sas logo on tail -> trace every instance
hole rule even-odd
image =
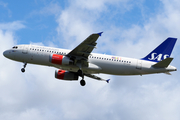
[[[151,58],[148,58],[149,60],[157,60],[157,61],[161,61],[163,56],[163,59],[165,59],[168,58],[169,56],[168,54],[163,55],[163,54],[159,54],[158,56],[157,53],[153,53],[151,54]],[[157,56],[156,56],[157,55]]]

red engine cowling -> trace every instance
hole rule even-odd
[[[72,63],[72,62],[69,57],[61,55],[55,54],[51,54],[49,58],[49,61],[52,63],[60,65],[67,65]]]
[[[78,74],[71,72],[70,72],[63,70],[56,70],[55,73],[55,78],[65,80],[78,80],[78,76],[79,78]]]

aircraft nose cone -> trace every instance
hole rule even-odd
[[[4,51],[3,54],[6,58],[8,54],[8,52],[6,51]]]
[[[11,58],[11,51],[9,50],[7,50],[3,52],[3,55],[7,58]]]

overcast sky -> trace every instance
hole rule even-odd
[[[29,1],[21,0],[0,0],[0,61],[0,119],[5,120],[85,120],[147,120],[180,120],[180,76],[179,71],[172,72],[172,75],[161,74],[138,76],[117,76],[100,74],[99,76],[106,79],[110,78],[111,80],[109,84],[84,77],[87,83],[85,87],[80,86],[79,81],[72,82],[59,80],[54,78],[54,73],[56,68],[40,66],[28,64],[25,73],[21,73],[22,63],[15,62],[5,58],[2,54],[4,50],[8,49],[17,44],[35,44],[70,49],[75,47],[87,37],[91,34],[103,31],[102,35],[97,42],[97,48],[92,52],[137,58],[142,58],[150,52],[168,37],[172,37],[179,38],[172,53],[173,60],[171,64],[179,69],[180,51],[180,0],[87,0],[61,0],[61,3],[57,0],[33,0]]]

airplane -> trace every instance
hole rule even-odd
[[[103,32],[95,33],[86,38],[84,41],[72,50],[62,49],[42,46],[32,45],[17,45],[12,47],[12,49],[9,49],[3,52],[3,54],[5,57],[15,61],[22,62],[24,63],[23,67],[21,70],[24,74],[27,63],[47,66],[51,66],[60,70],[55,70],[55,78],[62,80],[72,81],[75,80],[77,81],[79,77],[83,77],[80,81],[80,86],[85,86],[86,83],[84,79],[84,76],[92,78],[97,80],[106,81],[108,84],[110,79],[104,79],[99,77],[95,75],[101,73],[115,75],[143,75],[148,74],[163,73],[171,75],[170,71],[177,71],[176,67],[170,65],[171,61],[174,60],[170,56],[176,42],[178,38],[168,38],[156,48],[146,56],[140,59],[130,58],[118,56],[101,54],[96,53],[92,53],[93,49],[96,48],[97,40]]]

